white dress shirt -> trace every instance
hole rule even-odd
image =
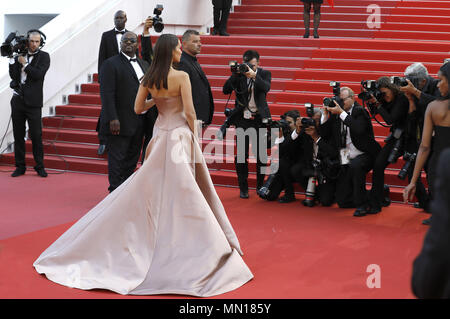
[[[121,52],[121,39],[123,35],[124,34],[116,33],[116,37],[118,46],[118,52]],[[116,28],[113,30],[120,32],[125,31],[125,29],[123,30],[119,30]]]
[[[28,52],[26,56],[27,62],[22,66],[21,71],[21,84],[25,84],[27,77],[27,73],[24,71],[27,66],[31,63],[34,57],[34,54],[35,54],[38,52],[36,52],[33,54],[31,56],[29,52]],[[16,63],[15,59],[14,58],[10,58],[9,63],[12,64]],[[16,91],[12,92],[17,95],[19,95]],[[17,63],[19,63],[18,61]]]
[[[351,139],[350,128],[345,131],[347,132],[346,137],[346,146],[345,150],[349,155],[349,159],[353,159],[360,155],[365,153],[356,148]],[[347,114],[347,112],[343,111],[339,116],[342,122],[344,122],[347,116],[350,115],[353,109],[353,105]]]
[[[138,61],[129,61],[132,66],[135,71],[136,74],[139,81],[143,78],[144,74],[143,70],[137,62]],[[122,53],[128,60],[132,59],[129,56],[122,52]],[[137,57],[135,56],[133,59],[134,59]]]

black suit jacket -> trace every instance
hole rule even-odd
[[[40,50],[34,56],[31,62],[24,70],[27,75],[27,79],[23,85],[20,84],[21,80],[22,65],[18,61],[18,57],[15,58],[15,63],[9,65],[9,73],[12,80],[11,85],[12,89],[22,92],[25,104],[31,107],[43,107],[43,84],[45,75],[50,66],[50,57],[48,53]]]
[[[131,136],[135,134],[137,129],[141,127],[144,115],[137,115],[134,110],[134,103],[140,83],[132,66],[128,59],[123,54],[119,54],[108,59],[103,63],[99,76],[100,82],[100,92],[102,105],[101,116],[101,122],[100,133],[110,135],[110,121],[118,119],[120,122],[120,135],[125,136]],[[138,58],[137,60],[144,72],[145,73],[149,66],[147,62]]]
[[[371,120],[367,111],[356,102],[350,114],[345,119],[344,124],[347,125],[350,131],[350,135],[353,143],[356,148],[365,153],[369,154],[372,158],[376,158],[377,155],[381,148],[381,146],[377,143],[375,139]],[[341,119],[336,115],[331,114],[329,119],[323,124],[320,127],[321,136],[335,145],[338,149],[342,148],[341,143],[341,134],[343,133],[341,130]]]
[[[111,57],[119,54],[118,44],[116,36],[115,29],[113,29],[103,33],[101,39],[99,51],[98,62],[98,74],[104,61]],[[150,64],[151,64],[152,54],[153,54],[152,49],[151,38],[142,36],[141,39],[141,52],[142,58]],[[130,31],[125,29],[125,33],[126,32]],[[136,54],[138,57],[138,50]]]
[[[450,161],[450,149],[448,148],[442,152],[440,157],[437,171],[439,172],[436,179],[435,188],[435,197],[431,203],[432,219],[431,226],[426,235],[421,252],[415,260],[413,264],[412,285],[412,289],[415,295],[420,298],[450,298],[450,198],[447,193],[450,188],[450,167],[448,164]]]
[[[270,110],[266,98],[271,86],[271,72],[258,67],[256,78],[254,82],[254,96],[259,115],[263,118],[271,118]],[[246,105],[248,105],[249,97],[247,78],[246,76],[233,74],[226,82],[223,87],[223,93],[227,95],[232,93],[234,87],[240,92],[236,94],[236,100],[235,104],[238,111],[234,116],[238,117],[242,117]]]
[[[193,101],[196,113],[197,119],[202,120],[208,125],[211,124],[214,111],[214,103],[211,88],[207,78],[197,61],[197,59],[184,52],[183,52],[177,68],[189,74],[191,84]]]

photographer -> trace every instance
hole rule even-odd
[[[237,128],[236,133],[238,154],[235,158],[235,164],[238,177],[241,198],[248,198],[248,164],[250,136],[252,139],[252,147],[253,153],[257,158],[257,190],[262,186],[264,179],[264,175],[261,171],[263,164],[259,150],[259,140],[266,137],[260,135],[260,128],[266,128],[271,120],[270,110],[267,103],[266,96],[270,89],[271,83],[271,73],[259,67],[260,59],[259,53],[253,50],[248,50],[243,55],[243,64],[232,69],[232,74],[223,86],[223,93],[227,95],[235,91],[236,95],[235,108],[227,121],[229,125],[233,125]],[[256,134],[248,134],[245,132],[241,133],[251,128]],[[244,146],[245,154],[240,154],[241,147]],[[241,145],[243,139],[245,144]]]
[[[289,126],[285,128],[280,128],[279,138],[275,140],[275,144],[279,146],[279,168],[277,174],[281,182],[280,193],[283,187],[286,194],[278,199],[280,203],[287,203],[295,201],[293,182],[294,181],[290,171],[293,165],[300,160],[301,153],[301,149],[297,144],[300,139],[294,142],[291,137],[296,128],[296,121],[300,118],[300,114],[298,110],[292,110],[287,112],[281,117]]]
[[[386,143],[376,158],[373,170],[372,182],[372,186],[370,194],[370,213],[375,214],[381,211],[381,207],[386,205],[384,202],[384,169],[391,163],[395,163],[400,155],[403,154],[405,129],[407,116],[409,107],[409,102],[405,95],[400,90],[398,86],[392,83],[390,78],[386,77],[380,77],[377,81],[378,87],[382,96],[378,101],[373,95],[369,103],[375,106],[375,110],[376,114],[380,114],[386,123],[391,126],[390,131],[391,133],[385,141]]]
[[[438,80],[429,76],[427,69],[422,63],[414,63],[405,69],[405,74],[407,85],[401,87],[402,92],[404,92],[409,101],[409,108],[405,136],[405,150],[409,161],[413,161],[409,165],[407,172],[408,180],[411,181],[413,171],[412,169],[415,163],[415,157],[418,152],[423,130],[424,122],[424,117],[426,109],[429,103],[439,97],[440,93],[437,87]],[[429,199],[428,192],[419,178],[417,185],[416,195],[418,202],[413,205],[417,208],[422,208],[426,211],[429,211],[428,205]],[[427,171],[427,165],[424,170]]]
[[[355,101],[355,96],[353,90],[347,87],[340,88],[338,101],[334,101],[333,106],[327,106],[321,121],[320,132],[323,137],[338,148],[340,152],[341,171],[336,181],[336,201],[339,207],[344,208],[356,207],[354,214],[355,217],[365,216],[368,212],[368,201],[366,191],[366,176],[372,167],[375,160],[381,148],[375,139],[372,124],[369,115],[366,110]]]
[[[336,147],[320,135],[320,124],[322,113],[319,108],[314,108],[312,112],[312,117],[297,119],[296,124],[296,128],[291,137],[293,141],[300,140],[299,145],[301,148],[301,157],[299,161],[291,167],[291,173],[295,181],[299,183],[306,191],[306,198],[303,202],[304,205],[311,207],[315,205],[315,201],[319,202],[324,206],[331,206],[334,201],[335,187],[335,179],[338,175],[340,164],[337,160],[340,155]]]
[[[48,177],[44,167],[44,156],[42,138],[42,118],[43,96],[43,84],[45,75],[50,65],[50,57],[48,53],[41,50],[44,43],[43,34],[36,30],[30,30],[27,34],[28,47],[25,54],[16,56],[10,59],[9,72],[11,79],[11,87],[14,91],[11,101],[11,112],[14,138],[15,164],[16,168],[11,176],[16,177],[25,174],[26,169],[25,154],[25,122],[28,122],[29,130],[29,136],[32,141],[32,147],[34,159],[36,163],[34,168],[40,177]]]

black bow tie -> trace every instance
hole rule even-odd
[[[137,58],[130,58],[129,61],[132,62],[137,62]]]
[[[122,35],[126,32],[124,31],[119,31],[115,30],[115,34],[122,34]]]

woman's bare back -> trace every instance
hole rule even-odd
[[[431,115],[432,121],[435,126],[439,126],[448,127],[450,126],[450,115],[449,100],[443,100],[443,101],[436,100],[431,103],[430,103],[429,107],[431,111]]]
[[[182,74],[186,72],[171,69],[168,74],[167,81],[168,85],[168,89],[163,88],[157,89],[155,86],[151,88],[147,88],[152,96],[157,98],[160,97],[173,97],[180,96],[181,94],[181,86],[184,78]]]

